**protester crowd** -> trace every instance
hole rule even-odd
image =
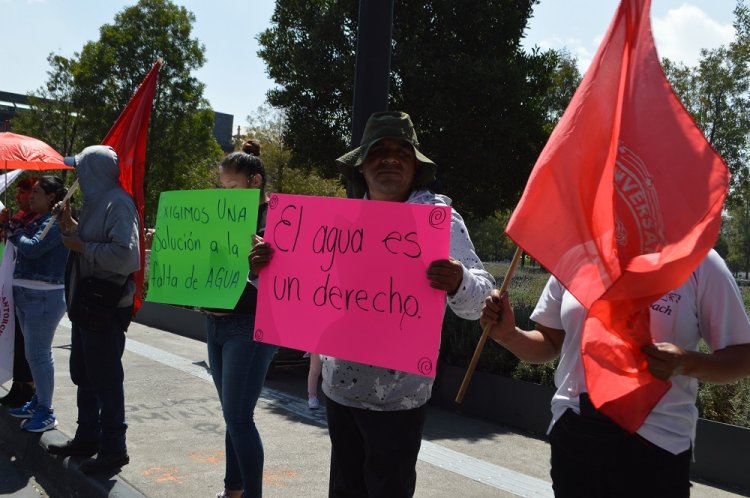
[[[445,302],[460,318],[479,320],[493,339],[523,360],[540,363],[559,358],[550,430],[552,477],[555,496],[689,496],[689,472],[697,419],[697,381],[725,383],[750,375],[750,325],[737,286],[719,255],[711,251],[684,284],[668,294],[674,314],[650,308],[652,344],[643,347],[649,371],[657,379],[672,381],[669,388],[636,432],[625,430],[591,403],[580,348],[588,310],[552,275],[533,313],[534,330],[518,328],[507,295],[494,290],[495,281],[477,255],[462,216],[451,207],[449,257],[431,262],[425,270],[426,283],[445,294]],[[128,464],[122,359],[126,333],[133,314],[141,232],[135,204],[119,184],[120,162],[113,148],[93,145],[65,161],[75,167],[83,195],[81,210],[74,214],[61,179],[51,176],[25,179],[17,188],[18,213],[0,215],[5,242],[16,251],[13,285],[21,353],[15,356],[13,387],[1,401],[26,431],[41,432],[55,428],[59,414],[54,411],[54,366],[50,349],[55,330],[66,310],[72,324],[71,380],[77,387],[77,430],[70,442],[48,446],[51,455],[89,457],[80,464],[81,471],[91,474],[116,470]],[[416,464],[434,378],[332,357],[324,351],[311,351],[307,406],[315,410],[324,402],[332,448],[329,497],[413,497],[417,485]],[[222,189],[259,189],[257,228],[248,257],[248,272],[241,296],[233,309],[204,308],[210,369],[224,416],[226,455],[223,489],[216,497],[261,497],[265,454],[253,413],[277,347],[253,340],[254,322],[258,307],[257,284],[274,258],[274,247],[263,239],[269,198],[259,142],[249,140],[241,150],[227,155],[217,169]],[[360,145],[335,161],[358,199],[450,207],[453,200],[435,191],[437,164],[422,152],[411,117],[402,112],[379,112],[369,118]],[[709,346],[711,353],[699,352],[700,339]],[[319,400],[318,379],[322,371],[323,399]],[[147,246],[154,235],[153,230],[145,232]],[[51,224],[45,238],[39,236]]]

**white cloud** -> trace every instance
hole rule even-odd
[[[698,7],[685,3],[675,9],[670,9],[664,17],[654,17],[651,22],[657,49],[660,58],[666,57],[675,61],[679,61],[690,66],[697,64],[701,49],[713,49],[731,42],[735,36],[734,27],[730,24],[722,24],[712,19]]]

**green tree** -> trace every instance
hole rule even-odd
[[[73,81],[72,67],[77,63],[76,59],[69,59],[58,55],[50,54],[47,59],[50,66],[47,83],[37,91],[37,95],[29,95],[30,112],[20,112],[14,117],[13,128],[15,132],[35,137],[51,145],[63,155],[71,155],[83,148],[85,144],[80,132],[81,117],[73,103],[76,99],[76,88]],[[68,170],[62,170],[62,178],[66,178]]]
[[[721,155],[729,167],[732,177],[727,203],[728,217],[726,221],[726,258],[733,270],[747,272],[750,268],[750,173],[748,165],[750,158],[750,115],[745,111],[750,104],[750,12],[744,2],[740,0],[734,11],[735,39],[726,46],[702,51],[699,63],[691,67],[665,60],[664,65],[667,76],[676,92],[711,144]]]
[[[325,175],[332,178],[336,173],[333,160],[345,151],[348,145],[351,126],[350,110],[353,99],[353,85],[357,11],[356,2],[340,0],[277,0],[270,28],[259,35],[258,40],[262,48],[257,54],[266,62],[268,75],[279,85],[267,93],[270,105],[284,110],[286,122],[284,141],[292,152],[290,164],[295,167],[317,168]]]
[[[406,110],[413,116],[424,152],[437,162],[442,190],[456,199],[457,206],[468,216],[487,217],[498,209],[515,205],[534,162],[546,139],[550,99],[544,98],[554,81],[551,75],[560,59],[545,53],[524,53],[519,43],[536,0],[493,2],[474,0],[441,1],[405,0],[397,2],[394,16],[390,108]],[[357,23],[356,2],[337,0],[278,0],[270,28],[259,36],[260,56],[266,61],[268,73],[279,85],[267,95],[271,105],[284,109],[288,118],[285,139],[292,151],[291,166],[316,166],[325,176],[335,175],[333,159],[347,150],[351,126],[351,114]]]
[[[542,107],[546,114],[545,130],[550,134],[562,116],[580,83],[582,78],[578,67],[576,58],[566,49],[555,51],[551,50],[543,53],[543,57],[547,58],[547,67],[551,69],[548,74],[550,82],[547,91],[541,95]],[[533,52],[539,54],[538,48]]]
[[[159,193],[164,190],[207,188],[216,185],[217,175],[215,166],[221,157],[221,151],[213,136],[213,113],[203,95],[204,86],[191,73],[203,65],[205,48],[191,33],[195,18],[192,13],[168,0],[140,0],[136,5],[125,8],[115,16],[113,23],[101,26],[99,40],[86,43],[81,52],[70,59],[51,56],[52,71],[46,86],[53,101],[37,101],[28,116],[29,120],[37,121],[41,115],[59,114],[59,122],[75,117],[75,138],[72,146],[77,150],[84,145],[100,143],[157,58],[164,57],[165,65],[161,68],[150,124],[145,183],[147,224],[154,223]],[[54,135],[43,136],[60,150],[67,150],[66,143]],[[61,90],[59,94],[50,93],[52,88]]]
[[[247,138],[252,138],[259,141],[261,145],[261,157],[266,170],[267,182],[267,190],[282,193],[324,196],[331,197],[345,197],[347,192],[339,180],[321,177],[315,168],[290,168],[289,164],[292,154],[290,148],[284,143],[284,134],[286,127],[286,120],[283,112],[266,106],[261,106],[252,114],[247,116],[248,128]]]
[[[734,12],[735,40],[728,45],[711,50],[702,50],[698,65],[691,67],[665,59],[663,63],[667,76],[675,91],[711,144],[721,155],[729,167],[732,177],[729,204],[737,202],[745,189],[744,185],[749,181],[748,164],[750,157],[750,114],[738,110],[747,109],[750,104],[750,28],[750,13],[744,2],[739,0]]]
[[[728,211],[729,215],[724,223],[727,225],[727,240],[728,252],[726,259],[729,267],[735,272],[743,272],[746,280],[750,272],[750,187],[747,183],[742,186],[740,191],[736,192],[735,201],[729,205]]]

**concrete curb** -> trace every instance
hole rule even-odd
[[[66,442],[70,437],[58,430],[52,430],[39,434],[28,433],[19,429],[20,420],[9,415],[6,408],[0,408],[0,437],[21,462],[24,469],[30,472],[51,496],[58,496],[90,498],[106,497],[117,498],[145,498],[145,496],[117,474],[102,474],[95,476],[87,476],[77,469],[82,458],[78,457],[58,458],[47,453],[47,445]],[[0,389],[0,393],[5,393],[5,389]]]

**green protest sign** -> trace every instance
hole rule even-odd
[[[212,190],[178,191],[163,192],[160,196],[155,231],[151,249],[147,301],[183,305],[229,309],[233,309],[246,285],[248,269],[248,258],[252,235],[256,232],[259,191],[254,189],[217,189]]]

